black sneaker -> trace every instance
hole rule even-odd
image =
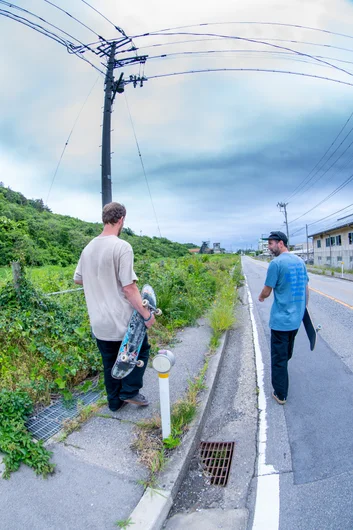
[[[140,393],[139,393],[137,394],[131,398],[128,398],[124,400],[123,399],[124,403],[129,403],[134,404],[140,406],[148,406],[149,404],[148,400]]]

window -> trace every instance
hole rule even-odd
[[[333,236],[329,239],[331,239],[331,246],[335,246],[336,242],[335,237]]]
[[[349,244],[353,244],[353,232],[349,232],[351,233],[348,233],[348,236]]]
[[[341,244],[341,235],[337,235],[336,238],[336,244],[337,246],[341,246],[342,242]]]
[[[317,248],[321,248],[321,240],[317,240]]]
[[[321,256],[318,256],[318,261],[321,262],[322,258]]]
[[[337,256],[337,262],[340,263],[342,262],[342,256]]]
[[[325,240],[326,244],[326,247],[330,247],[330,238],[326,238]]]
[[[327,263],[331,263],[331,258],[330,257],[326,257],[326,261]]]

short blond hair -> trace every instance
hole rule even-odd
[[[112,202],[105,205],[102,212],[102,220],[104,225],[109,224],[116,224],[121,218],[126,216],[126,210],[125,206],[116,202]]]

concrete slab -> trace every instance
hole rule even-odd
[[[167,530],[185,530],[186,528],[189,530],[217,530],[221,529],[232,530],[246,530],[248,517],[248,513],[246,509],[226,510],[215,509],[213,510],[203,510],[186,515],[178,514],[171,518],[164,527]]]

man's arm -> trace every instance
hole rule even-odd
[[[309,298],[309,287],[307,283],[306,285],[306,306],[308,306]]]
[[[267,298],[269,297],[272,291],[272,288],[265,285],[259,296],[258,300],[261,302],[262,302]]]
[[[127,299],[133,307],[135,309],[139,312],[144,319],[148,319],[151,315],[151,319],[144,323],[148,329],[155,323],[155,319],[154,315],[150,313],[150,310],[142,305],[142,298],[137,286],[135,282],[124,287],[123,286],[123,291]]]
[[[75,278],[74,281],[75,284],[83,285],[83,283],[82,279],[79,279]]]

